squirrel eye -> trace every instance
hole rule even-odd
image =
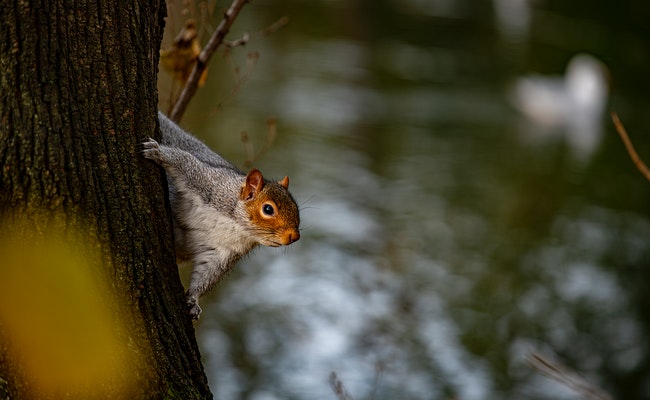
[[[265,215],[269,216],[273,216],[275,212],[274,208],[272,205],[268,204],[264,204],[262,210]]]

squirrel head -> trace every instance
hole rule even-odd
[[[288,190],[289,178],[285,176],[282,180],[277,182],[265,180],[260,170],[254,169],[247,174],[240,193],[240,198],[243,202],[256,237],[261,244],[274,247],[290,244],[300,239],[299,227],[300,219],[297,204]]]

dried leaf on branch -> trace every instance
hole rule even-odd
[[[201,47],[198,38],[198,34],[194,20],[191,19],[186,21],[185,25],[181,31],[174,40],[171,47],[160,51],[161,62],[165,70],[177,81],[183,85],[187,83],[201,51]],[[202,72],[197,84],[200,88],[206,83],[208,71],[206,66]]]

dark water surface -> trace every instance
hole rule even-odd
[[[217,399],[337,399],[327,380],[334,370],[353,399],[577,399],[576,393],[535,371],[526,361],[532,352],[560,362],[618,399],[650,399],[650,185],[633,166],[608,117],[609,109],[618,111],[642,157],[650,162],[650,2],[483,0],[283,1],[256,0],[245,7],[230,36],[234,39],[245,30],[255,33],[287,14],[290,24],[266,38],[256,33],[247,47],[235,49],[231,58],[219,56],[183,124],[240,166],[245,158],[239,132],[247,131],[258,149],[265,143],[267,117],[277,118],[277,139],[254,166],[277,178],[288,174],[303,217],[301,241],[285,249],[260,249],[247,259],[203,302],[205,312],[196,328],[211,386]],[[233,98],[229,94],[236,80],[231,65],[248,78]],[[260,53],[253,71],[246,76],[248,52]],[[566,67],[577,54],[590,54],[579,58],[572,73]]]

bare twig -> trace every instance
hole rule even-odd
[[[330,385],[339,400],[353,400],[353,398],[348,394],[343,385],[343,384],[335,372],[330,373]]]
[[[375,373],[376,371],[375,379],[372,390],[372,394],[370,398],[370,400],[374,400],[376,397],[383,373],[384,367],[383,368],[383,363],[379,362],[377,362],[375,366]]]
[[[268,151],[275,140],[277,132],[277,120],[273,117],[269,117],[267,120],[267,127],[268,131],[267,135],[266,142],[259,152],[255,152],[254,146],[247,133],[248,132],[243,131],[241,136],[247,156],[244,166],[246,168],[250,168],[255,161],[260,158]]]
[[[636,151],[622,123],[615,112],[611,112],[611,117],[613,121],[617,131],[623,142],[628,152],[630,157],[637,168],[643,175],[646,179],[650,181],[650,170],[639,156]]]
[[[594,386],[588,382],[582,377],[572,370],[556,361],[552,361],[537,353],[533,353],[529,355],[528,362],[532,367],[548,377],[556,381],[573,390],[586,400],[613,400],[612,397],[601,389]]]
[[[199,55],[190,76],[172,110],[170,114],[170,119],[178,123],[182,117],[191,99],[197,90],[200,77],[207,66],[208,61],[217,49],[222,43],[232,24],[241,10],[248,0],[234,0],[230,7],[226,12],[222,20]]]
[[[246,66],[243,70],[238,66],[231,62],[231,69],[236,80],[230,90],[217,104],[214,111],[215,113],[222,110],[224,105],[233,99],[242,87],[248,80],[257,64],[259,57],[259,53],[255,52],[251,52],[247,54],[247,61]],[[226,53],[226,59],[230,60],[229,53],[229,49]]]
[[[283,16],[261,32],[263,36],[267,36],[278,31],[289,23],[289,17],[287,16]]]
[[[254,146],[247,132],[242,130],[241,135],[241,140],[244,146],[246,154],[246,160],[243,166],[247,169],[249,169],[253,162],[255,158],[255,153]]]
[[[245,46],[248,42],[250,38],[250,34],[246,32],[242,37],[236,40],[232,41],[224,41],[224,44],[229,48],[227,49],[231,49],[238,46]]]

